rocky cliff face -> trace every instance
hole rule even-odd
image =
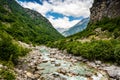
[[[100,20],[104,17],[114,18],[120,16],[120,0],[94,0],[93,7],[90,9],[91,13],[90,19],[91,17],[90,21],[92,22],[95,22],[96,20]]]

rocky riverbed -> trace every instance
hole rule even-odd
[[[16,74],[17,79],[15,80],[120,80],[120,67],[118,66],[113,65],[109,64],[102,63],[101,61],[97,61],[91,62],[86,59],[85,59],[81,57],[74,56],[71,54],[69,54],[65,51],[61,51],[55,48],[50,48],[43,46],[39,46],[33,47],[29,45],[23,43],[19,43],[22,44],[24,47],[31,48],[32,51],[27,55],[26,56],[19,59],[18,64],[14,69],[13,72],[17,73]],[[5,68],[7,68],[7,66],[2,66],[4,65],[0,64],[0,69]]]
[[[49,48],[44,46],[36,46],[38,47],[33,47],[31,52],[25,57],[20,59],[17,66],[16,65],[15,71],[17,74],[17,80],[109,80],[109,76],[108,76],[107,72],[101,69],[95,68],[90,65],[91,64],[86,62],[88,62],[87,60],[82,58],[83,57],[76,57],[70,54],[67,54],[66,51],[61,51],[57,49],[53,48]],[[99,63],[98,61],[97,64]]]

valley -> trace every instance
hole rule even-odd
[[[90,10],[90,18],[85,18],[69,29],[59,28],[55,29],[48,19],[38,12],[25,8],[20,5],[14,0],[0,0],[0,80],[120,80],[120,13],[120,0],[94,0],[93,5]],[[63,14],[54,13],[54,15],[61,15]],[[51,3],[47,0],[47,4],[51,5]],[[69,19],[65,18],[66,22],[70,21]],[[52,20],[57,18],[51,17]],[[75,17],[69,16],[73,19]]]

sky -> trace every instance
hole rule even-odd
[[[81,20],[81,19],[86,18],[90,16],[90,12],[89,8],[92,7],[93,0],[16,0],[20,5],[26,8],[28,8],[36,11],[40,13],[49,20],[56,29],[59,28],[65,28],[67,29],[73,26]]]

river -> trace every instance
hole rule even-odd
[[[16,78],[19,80],[21,79],[26,80],[109,80],[108,73],[107,75],[106,71],[97,69],[98,68],[94,68],[85,63],[83,62],[85,61],[81,61],[81,57],[77,57],[70,54],[67,54],[64,52],[54,48],[50,48],[43,46],[37,46],[39,47],[34,47],[32,51],[25,57],[21,59],[21,63],[20,61],[19,64],[16,69],[16,73],[17,72],[19,76]]]

